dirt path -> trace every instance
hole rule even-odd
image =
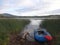
[[[10,40],[8,45],[24,45],[25,44],[25,40],[22,40],[21,42],[21,37],[17,34],[11,34],[10,36]]]

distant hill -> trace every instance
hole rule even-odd
[[[4,14],[0,14],[0,18],[28,18],[26,19],[31,18],[56,18],[60,19],[60,15],[55,15],[43,16],[16,16],[6,13],[2,13]]]
[[[3,13],[3,15],[8,17],[12,17],[13,15],[7,13]]]
[[[4,14],[0,14],[0,18],[11,18],[16,17],[16,16],[6,13],[2,13]]]

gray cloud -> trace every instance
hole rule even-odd
[[[59,11],[60,11],[60,10],[55,10],[58,9],[60,9],[59,3],[60,4],[59,0],[0,0],[0,12],[4,12],[3,13],[5,12],[10,13],[16,15],[14,14],[18,15],[16,14],[21,15],[38,15],[47,14],[60,13]],[[1,4],[1,2],[2,2],[2,3]]]
[[[22,7],[22,8],[15,10],[18,12],[27,12],[36,10],[40,10],[39,9],[31,7]]]
[[[51,14],[60,14],[60,9],[56,9],[56,10],[46,12],[44,13]]]
[[[32,1],[34,5],[35,6],[29,6],[31,7],[27,6],[23,6],[19,8],[18,8],[14,11],[22,13],[23,12],[27,12],[34,11],[41,10],[47,7],[48,5],[49,7],[49,3],[42,1],[44,0],[35,1],[37,0],[32,0]]]

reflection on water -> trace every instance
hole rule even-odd
[[[30,36],[31,37],[27,36],[27,40],[31,41],[34,40],[34,34],[33,35],[34,31],[34,30],[38,29],[40,24],[41,24],[42,20],[30,20],[30,23],[29,24],[25,26],[24,31],[23,29],[22,33],[29,32]],[[32,36],[33,38],[31,38]]]

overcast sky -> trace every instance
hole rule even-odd
[[[44,16],[52,14],[60,14],[60,0],[0,0],[0,13],[7,13],[19,16],[28,16],[26,15],[33,16],[40,16],[38,15],[43,16]]]

